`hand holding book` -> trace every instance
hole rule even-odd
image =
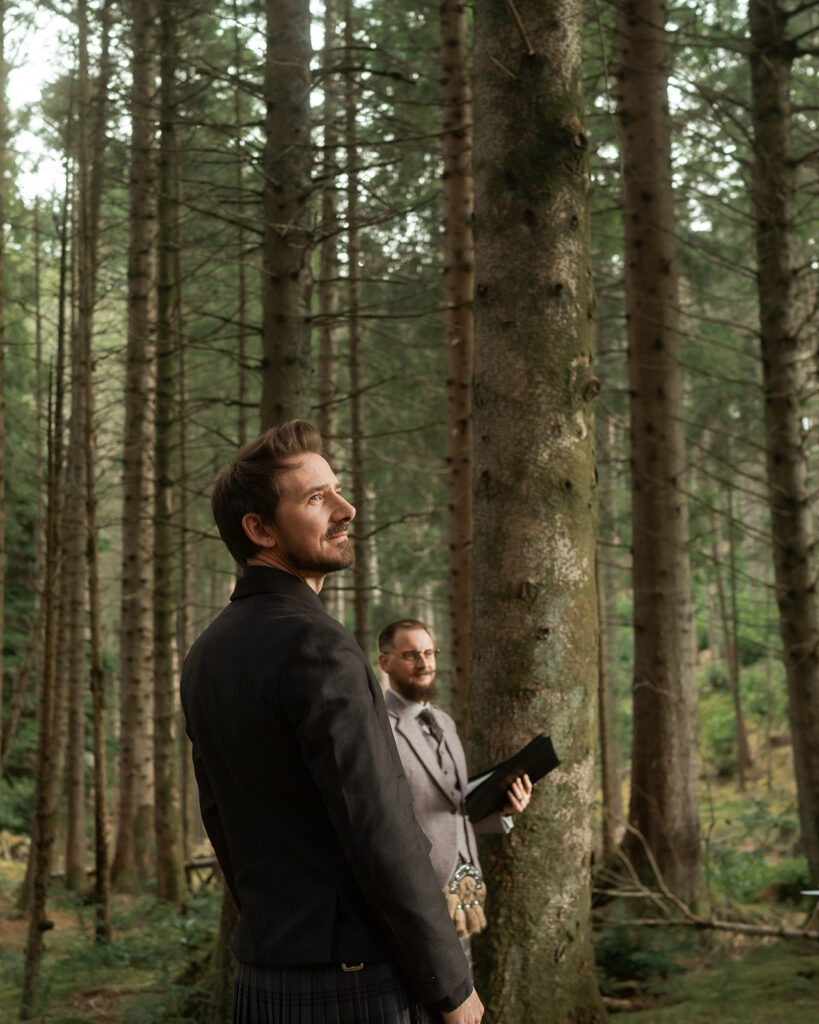
[[[491,769],[469,779],[466,811],[474,823],[503,808],[508,798],[507,793],[514,782],[527,774],[532,784],[557,767],[559,761],[549,736],[540,732],[527,745],[511,757]]]

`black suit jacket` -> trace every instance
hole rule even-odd
[[[324,964],[395,959],[422,1001],[449,1009],[461,1002],[471,991],[466,962],[429,860],[429,844],[418,825],[377,682],[354,638],[325,612],[316,594],[299,578],[275,569],[252,565],[235,588],[230,604],[193,644],[182,672],[182,701],[190,737],[204,823],[241,914],[233,949],[241,962],[260,965]]]

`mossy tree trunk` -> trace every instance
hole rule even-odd
[[[583,125],[581,46],[582,9],[578,0],[510,3],[488,0],[475,10],[474,108],[475,240],[476,263],[474,427],[475,431],[474,600],[470,711],[470,764],[474,772],[514,752],[540,730],[551,734],[562,763],[558,770],[537,785],[531,805],[509,836],[497,839],[481,853],[489,887],[489,928],[476,947],[476,987],[494,1024],[517,1024],[524,1021],[602,1021],[604,1017],[595,978],[589,914],[597,679],[597,606],[595,581],[596,491],[593,438],[593,400],[600,388],[591,368],[593,356],[587,141]]]

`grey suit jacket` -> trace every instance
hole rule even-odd
[[[431,845],[430,856],[435,873],[442,888],[448,884],[462,859],[466,859],[479,867],[475,829],[466,814],[464,805],[468,779],[464,752],[453,719],[438,707],[427,705],[444,732],[444,742],[451,756],[454,770],[446,774],[414,714],[412,707],[403,701],[389,688],[385,694],[385,702],[399,754],[412,795],[414,812]],[[505,830],[499,814],[491,816],[478,824],[477,832],[501,832]]]

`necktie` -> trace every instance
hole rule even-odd
[[[431,734],[435,740],[439,747],[443,739],[443,731],[441,727],[434,717],[432,713],[428,708],[424,708],[418,715],[418,720],[428,727]]]

